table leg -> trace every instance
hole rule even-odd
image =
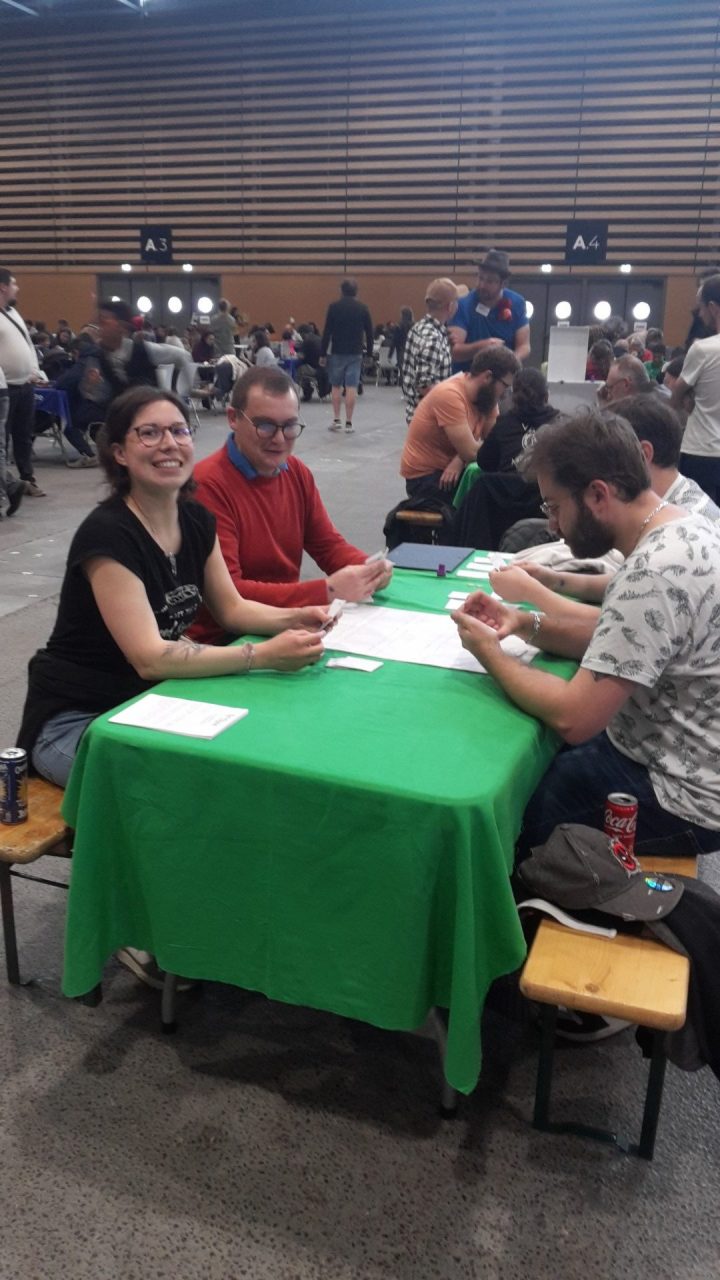
[[[439,1050],[443,1075],[441,1090],[440,1109],[442,1115],[448,1119],[457,1113],[458,1101],[458,1093],[447,1081],[444,1074],[445,1063],[447,1051],[447,1024],[444,1012],[435,1007],[429,1013],[425,1025],[433,1038]]]
[[[164,1034],[172,1034],[177,1030],[176,1013],[177,976],[166,971],[163,985],[161,1005],[161,1026]]]
[[[641,1158],[652,1160],[653,1156],[663,1090],[666,1062],[664,1047],[664,1032],[655,1031],[653,1035],[653,1045],[640,1139],[636,1152]]]
[[[13,895],[10,865],[2,861],[0,865],[0,893],[8,982],[13,985],[20,985],[20,978],[14,915]]]

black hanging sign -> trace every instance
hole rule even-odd
[[[164,226],[146,226],[140,228],[140,258],[142,262],[157,264],[171,264],[173,260],[172,231],[170,227]]]
[[[567,222],[565,248],[565,263],[569,265],[591,265],[605,263],[607,257],[608,221],[581,219]]]

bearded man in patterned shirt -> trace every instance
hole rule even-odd
[[[437,278],[428,285],[425,301],[426,313],[409,331],[404,353],[401,385],[405,402],[406,420],[409,425],[418,403],[435,384],[448,378],[452,371],[452,358],[447,327],[457,308],[457,288],[449,278]]]
[[[605,797],[612,791],[627,792],[638,799],[637,850],[693,854],[720,850],[720,529],[702,516],[684,511],[653,491],[641,444],[630,425],[617,415],[593,411],[542,429],[525,472],[537,480],[551,529],[564,537],[576,557],[600,557],[616,546],[626,558],[606,589],[599,616],[587,607],[587,619],[517,610],[478,591],[454,616],[462,641],[517,706],[553,729],[571,747],[558,755],[533,795],[525,812],[519,857],[545,841],[557,825],[567,821],[601,828]],[[501,650],[499,640],[513,633],[551,653],[577,659],[581,666],[570,681],[528,666]]]

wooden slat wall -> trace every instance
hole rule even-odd
[[[18,268],[115,269],[121,260],[137,261],[137,227],[146,222],[172,225],[178,261],[189,259],[200,270],[424,271],[460,274],[485,246],[508,248],[517,272],[562,259],[565,223],[573,215],[610,219],[609,262],[630,261],[643,272],[685,273],[720,256],[720,190],[718,182],[720,14],[717,0],[647,0],[642,6],[609,0],[599,7],[567,0],[505,0],[501,3],[407,0],[377,7],[341,0],[325,20],[297,6],[279,18],[205,2],[200,6],[135,19],[127,10],[103,18],[103,30],[62,28],[57,17],[1,33],[5,73],[0,81],[0,110],[5,129],[0,144],[0,257]]]

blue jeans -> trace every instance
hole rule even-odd
[[[331,353],[328,358],[327,367],[330,383],[332,387],[344,386],[351,389],[358,387],[360,381],[362,364],[362,355]]]
[[[58,714],[46,722],[39,734],[32,752],[32,765],[38,773],[56,785],[65,788],[70,774],[80,740],[87,727],[96,716],[85,712],[69,710]]]
[[[580,746],[564,748],[540,782],[526,809],[518,844],[517,861],[527,857],[534,846],[542,845],[559,823],[578,823],[599,829],[603,826],[605,800],[611,792],[630,793],[636,797],[639,805],[636,841],[636,851],[660,854],[691,856],[720,850],[720,832],[702,828],[663,809],[656,799],[647,769],[619,752],[604,731]]]

